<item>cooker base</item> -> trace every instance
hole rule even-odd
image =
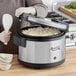
[[[19,59],[18,58],[19,63],[27,67],[32,68],[38,69],[43,68],[53,67],[61,64],[64,63],[65,59],[62,60],[58,62],[54,63],[44,64],[40,64],[30,63],[22,61]]]

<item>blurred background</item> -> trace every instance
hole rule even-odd
[[[52,11],[53,9],[53,4],[57,2],[61,2],[68,1],[76,1],[76,0],[42,0],[45,5],[48,6],[48,11]]]

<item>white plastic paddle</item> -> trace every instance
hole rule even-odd
[[[12,25],[13,21],[13,17],[9,14],[4,14],[2,18],[2,21],[5,32],[9,32],[10,29]],[[3,43],[6,45],[7,45],[7,43]]]

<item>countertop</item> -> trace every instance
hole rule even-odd
[[[66,61],[62,64],[58,66],[54,67],[52,67],[44,69],[35,69],[27,68],[19,64],[17,60],[17,55],[14,55],[14,56],[11,69],[7,71],[1,71],[0,69],[0,76],[76,76],[76,48],[71,48],[73,49],[67,49],[66,52]]]

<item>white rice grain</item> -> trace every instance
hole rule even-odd
[[[48,36],[55,35],[61,32],[58,30],[58,29],[46,27],[47,28],[40,27],[36,27],[38,28],[29,28],[28,30],[24,30],[21,32],[25,35],[38,36]]]

